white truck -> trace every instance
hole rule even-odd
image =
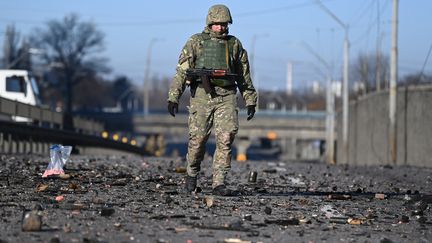
[[[23,70],[0,69],[0,97],[19,102],[31,105],[40,105],[39,91],[35,79],[31,76],[29,71]],[[12,116],[12,120],[25,122],[29,120],[27,118]]]

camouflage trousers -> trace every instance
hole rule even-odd
[[[206,143],[211,133],[211,130],[214,126],[214,133],[216,141],[216,150],[213,159],[213,180],[212,187],[225,184],[225,178],[231,167],[231,163],[232,151],[231,147],[238,130],[238,113],[236,95],[232,94],[211,98],[206,94],[202,88],[197,88],[195,97],[191,97],[189,111],[189,138],[187,158],[187,172],[189,176],[197,176],[200,170],[201,163],[205,154]]]

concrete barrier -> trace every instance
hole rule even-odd
[[[395,165],[410,165],[417,166],[432,167],[432,86],[415,86],[411,87],[402,87],[398,89],[397,98],[397,160]],[[355,165],[390,164],[389,151],[389,143],[388,139],[389,135],[389,99],[388,92],[384,92],[374,93],[364,96],[355,101],[351,102],[349,108],[349,157],[348,163]],[[341,153],[342,127],[341,113],[339,110],[337,120],[337,161],[341,161]]]

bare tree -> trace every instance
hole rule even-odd
[[[369,59],[369,56],[364,54],[360,54],[358,57],[358,65],[356,70],[358,73],[360,78],[361,79],[357,81],[362,84],[363,84],[363,93],[365,93],[368,89],[369,79],[371,75],[372,74],[368,71],[372,68],[370,66],[371,64],[368,59]]]
[[[95,25],[90,22],[80,21],[78,16],[73,14],[64,17],[61,21],[55,20],[49,21],[45,29],[36,29],[30,40],[39,48],[44,50],[41,57],[44,63],[52,68],[53,71],[60,80],[61,87],[64,93],[65,101],[65,128],[68,129],[72,128],[71,117],[71,113],[73,109],[73,92],[74,88],[79,82],[95,76],[99,72],[105,72],[109,71],[106,65],[107,60],[104,58],[94,56],[104,50],[104,34],[96,29]]]
[[[114,100],[118,101],[128,95],[128,93],[133,91],[134,87],[132,86],[132,82],[128,77],[124,76],[120,76],[115,78],[112,85],[113,85],[112,94],[111,94]]]
[[[16,30],[14,25],[8,25],[6,29],[4,42],[3,49],[3,66],[7,68],[9,68],[11,63],[18,58],[19,55],[18,50],[18,46],[20,38],[20,35]]]
[[[22,42],[21,46],[18,51],[18,56],[16,60],[15,66],[11,67],[12,68],[22,69],[27,70],[32,70],[32,66],[30,50],[30,45],[28,41],[24,39]]]
[[[358,55],[358,56],[352,67],[353,67],[352,80],[357,82],[363,86],[362,94],[363,93],[369,92],[376,87],[376,79],[377,61],[376,54],[366,54],[362,53]],[[387,79],[388,81],[389,60],[387,56],[382,57],[383,55],[381,54],[381,58],[379,59],[381,62],[380,66],[382,71],[380,73],[382,82],[381,86],[383,86]]]
[[[404,86],[415,85],[428,84],[432,83],[432,76],[426,75],[422,73],[415,73],[407,75],[400,80],[399,85],[406,85]]]
[[[20,33],[16,30],[14,25],[9,25],[6,30],[4,42],[3,47],[3,67],[7,69],[20,69],[31,70],[32,68],[31,57],[30,52],[31,50],[29,42],[23,37],[22,42]],[[21,47],[19,45],[20,40],[21,42]]]
[[[74,104],[77,110],[82,111],[98,112],[102,110],[103,107],[111,106],[115,103],[113,98],[109,95],[112,91],[111,92],[112,86],[112,82],[101,80],[103,79],[93,78],[90,77],[83,82],[79,82],[74,88],[74,92],[79,92],[80,95],[74,100]],[[97,92],[94,91],[97,90]]]

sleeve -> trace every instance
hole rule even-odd
[[[179,103],[179,100],[184,91],[186,87],[186,76],[185,74],[187,69],[189,69],[194,61],[194,36],[192,36],[187,42],[183,48],[179,57],[178,63],[176,69],[176,73],[173,78],[168,92],[168,100],[175,103]]]
[[[236,59],[235,62],[235,66],[236,74],[240,77],[237,81],[237,85],[239,89],[240,93],[244,100],[247,106],[252,105],[257,105],[257,93],[253,85],[250,73],[250,69],[248,57],[247,52],[243,47],[240,41],[237,40],[235,51],[236,51],[235,55]]]

